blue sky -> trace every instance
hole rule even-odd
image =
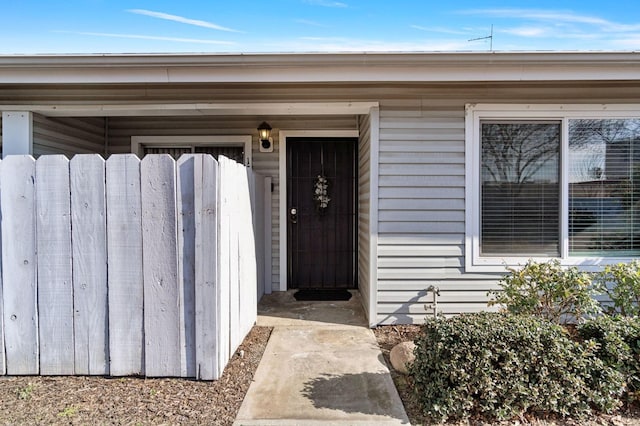
[[[269,1],[227,0],[178,1],[150,0],[78,0],[56,1],[30,0],[4,0],[0,17],[0,54],[73,53],[230,52],[234,53],[273,52],[360,51],[488,51],[535,51],[544,50],[617,51],[640,50],[640,1],[559,1],[511,2],[488,1],[318,0],[273,0]],[[468,41],[490,35],[493,24],[492,47],[489,39]]]

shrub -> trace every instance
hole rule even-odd
[[[571,340],[562,327],[532,316],[517,316],[504,313],[480,313],[463,315],[449,319],[427,320],[416,342],[415,359],[410,369],[411,378],[424,414],[434,421],[482,416],[487,421],[508,419],[528,413],[541,413],[580,418],[587,415],[594,409],[608,412],[618,407],[622,385],[622,376],[593,354],[594,344],[583,346]]]
[[[584,340],[597,343],[596,355],[608,366],[616,369],[622,374],[625,381],[628,400],[638,400],[640,396],[640,318],[636,317],[608,316],[601,316],[578,326],[578,336]]]
[[[613,307],[608,308],[608,312],[611,314],[619,313],[625,316],[636,316],[640,315],[640,261],[635,260],[629,263],[622,263],[606,266],[602,272],[595,277],[601,286],[601,290],[607,294],[613,303]]]
[[[557,260],[542,263],[538,263],[530,260],[521,269],[507,268],[509,273],[500,281],[501,291],[489,292],[496,298],[488,304],[501,304],[505,306],[507,311],[514,314],[527,314],[536,316],[558,324],[575,321],[586,315],[594,315],[600,312],[600,305],[594,298],[598,293],[596,286],[592,284],[591,275],[585,272],[581,272],[575,267],[563,268]]]

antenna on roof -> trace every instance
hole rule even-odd
[[[488,36],[470,39],[468,40],[469,42],[474,41],[483,40],[487,40],[487,38],[490,42],[490,51],[493,51],[492,45],[493,41],[493,25],[492,23],[491,28],[490,35]]]

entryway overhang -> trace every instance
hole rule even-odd
[[[0,105],[0,111],[7,112],[12,111],[31,112],[53,117],[99,117],[128,116],[176,116],[239,115],[245,116],[254,115],[349,115],[368,114],[373,107],[378,107],[379,102],[312,102],[252,103],[184,103],[132,104],[94,104],[72,105],[48,104],[24,105]]]

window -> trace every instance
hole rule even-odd
[[[559,255],[559,180],[560,124],[556,122],[536,122],[482,121],[481,126],[481,163],[481,255],[503,255],[507,254],[555,256]]]
[[[531,258],[539,260],[558,257],[566,264],[595,264],[620,261],[640,255],[640,107],[610,105],[598,107],[557,105],[547,106],[476,105],[468,107],[466,134],[467,152],[467,176],[466,195],[467,213],[466,265],[468,270],[503,270],[505,264],[519,264]]]
[[[176,147],[168,146],[153,146],[144,145],[144,155],[151,154],[170,154],[176,161],[182,154],[199,153],[211,154],[217,161],[219,155],[222,155],[241,164],[244,164],[245,154],[242,146],[227,146],[223,145],[213,146],[191,146],[181,145]]]
[[[570,119],[568,124],[569,130],[569,254],[591,256],[640,256],[640,119]]]
[[[252,138],[250,135],[206,136],[190,136],[177,135],[173,136],[131,136],[131,152],[137,154],[141,159],[145,154],[164,153],[171,155],[177,160],[182,154],[189,153],[207,153],[213,155],[216,159],[218,155],[223,155],[249,167],[251,166],[252,152]]]

